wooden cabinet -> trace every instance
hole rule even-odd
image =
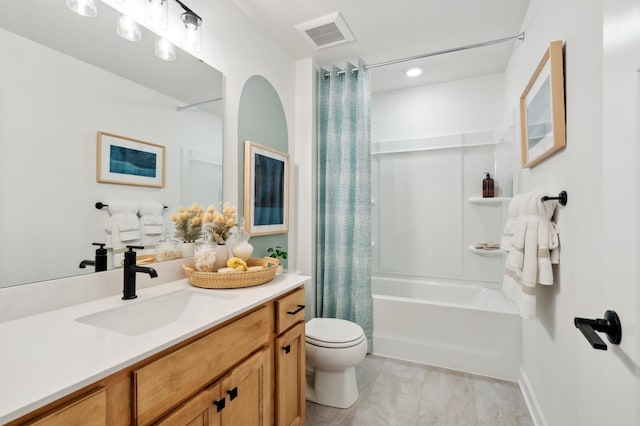
[[[300,289],[276,301],[276,330],[279,335],[276,339],[276,353],[275,357],[276,371],[276,425],[281,426],[294,426],[303,424],[305,417],[305,393],[306,389],[305,374],[305,334],[304,309],[305,298],[304,289]]]
[[[35,421],[31,424],[40,426],[44,425],[53,426],[71,426],[75,425],[80,426],[96,426],[107,425],[107,393],[105,388],[100,388],[51,412],[40,419]]]
[[[267,305],[258,310],[235,321],[218,330],[135,371],[134,375],[136,416],[139,425],[147,425],[179,403],[187,396],[204,387],[253,351],[268,343],[273,327],[272,311]]]
[[[273,384],[271,360],[269,349],[265,348],[248,359],[239,366],[233,369],[229,375],[222,379],[221,386],[223,398],[226,398],[225,407],[219,412],[220,418],[220,425],[224,426],[235,425],[253,425],[257,426],[273,424],[273,398],[271,393]]]
[[[14,421],[10,425],[34,424],[41,425],[146,425],[150,424],[202,426],[255,425],[301,425],[304,421],[305,381],[304,289],[301,287],[291,292],[178,344]]]
[[[199,393],[156,424],[163,426],[201,425],[214,426],[251,425],[271,425],[273,419],[272,408],[273,404],[271,392],[272,386],[270,358],[268,348],[264,348],[236,367],[222,379],[207,389]]]
[[[305,417],[305,392],[306,388],[305,377],[305,322],[300,322],[276,339],[276,390],[276,401],[277,413],[276,424],[294,426],[303,424]]]

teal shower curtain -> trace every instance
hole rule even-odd
[[[350,64],[345,67],[345,73],[340,76],[338,67],[333,67],[326,78],[327,70],[321,70],[318,75],[318,168],[316,310],[318,317],[340,318],[355,322],[363,328],[367,337],[370,353],[372,342],[371,250],[371,159],[370,122],[371,108],[370,75],[366,68],[361,60],[357,68]]]

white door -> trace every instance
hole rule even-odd
[[[608,344],[610,353],[599,358],[600,365],[594,367],[594,373],[600,376],[601,390],[604,399],[602,420],[615,425],[640,425],[640,361],[638,357],[638,343],[640,339],[639,304],[640,228],[639,192],[640,144],[639,130],[640,124],[640,2],[636,0],[607,0],[603,2],[604,11],[603,44],[603,200],[602,210],[603,214],[604,243],[602,249],[605,282],[601,283],[602,311],[609,309],[617,311],[622,323],[622,340],[620,346]]]

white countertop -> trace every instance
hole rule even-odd
[[[120,295],[97,300],[0,323],[0,425],[8,422],[112,374],[122,369],[265,302],[303,284],[309,277],[282,273],[269,283],[244,289],[222,290],[195,289],[184,279],[140,290],[136,300],[123,301]],[[125,305],[139,303],[159,295],[170,293],[182,289],[191,289],[195,291],[216,292],[236,296],[223,301],[216,310],[203,315],[187,315],[169,324],[140,335],[127,335],[77,322],[76,318]]]

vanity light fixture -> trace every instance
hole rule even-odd
[[[145,18],[144,19],[146,24],[155,29],[160,30],[168,30],[168,0],[144,0],[145,9],[144,14]]]
[[[171,42],[164,38],[158,37],[155,44],[155,55],[161,59],[168,61],[172,61],[176,59],[176,51],[175,47]]]
[[[97,0],[67,0],[66,3],[69,9],[82,16],[91,17],[97,16]]]
[[[422,68],[416,67],[415,68],[411,68],[406,71],[406,75],[410,77],[416,77],[422,74],[423,71]]]
[[[201,33],[200,28],[203,20],[194,12],[179,0],[175,1],[183,8],[184,12],[181,16],[181,20],[183,21],[185,28],[184,38],[181,44],[182,47],[188,50],[196,52],[200,50],[201,40]]]
[[[141,38],[141,30],[139,25],[134,19],[127,15],[123,15],[118,19],[117,30],[117,34],[127,40],[132,41],[139,41]]]

